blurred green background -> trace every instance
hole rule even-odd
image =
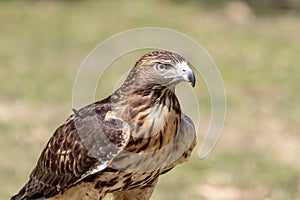
[[[177,167],[169,173],[161,177],[152,199],[173,199],[177,200],[204,199],[225,200],[254,199],[300,199],[300,133],[300,105],[300,31],[299,2],[295,0],[231,1],[218,0],[208,1],[184,0],[170,1],[158,1],[149,1],[5,1],[0,1],[0,163],[0,199],[7,199],[21,188],[27,179],[42,149],[57,126],[64,121],[71,112],[72,102],[72,89],[78,68],[85,57],[97,44],[112,35],[128,29],[149,26],[171,28],[193,37],[209,52],[222,74],[227,94],[227,117],[222,136],[211,154],[203,160],[199,160],[197,155],[210,118],[209,97],[200,77],[195,89],[202,109],[199,131],[199,144],[189,162]],[[107,87],[99,88],[99,99],[109,94],[115,82],[124,73],[120,68],[109,76],[111,81],[106,81]],[[125,62],[118,65],[130,67],[138,57],[132,57]]]

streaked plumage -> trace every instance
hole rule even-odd
[[[135,65],[121,87],[110,96],[103,100],[94,103],[78,110],[73,109],[74,114],[69,117],[55,132],[44,149],[37,163],[30,176],[29,180],[17,195],[13,196],[11,200],[44,199],[78,199],[82,200],[95,199],[99,200],[108,193],[112,193],[115,200],[148,200],[151,195],[160,175],[165,173],[189,157],[196,143],[194,125],[190,118],[181,112],[181,108],[175,93],[175,86],[182,81],[188,81],[195,85],[195,76],[187,64],[187,60],[178,54],[166,51],[155,51],[144,55]]]

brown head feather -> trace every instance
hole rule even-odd
[[[148,65],[153,65],[154,63],[159,62],[171,64],[175,65],[176,63],[187,62],[186,58],[185,58],[178,54],[168,51],[152,51],[154,52],[150,52],[144,55],[136,62],[135,67],[143,66]]]

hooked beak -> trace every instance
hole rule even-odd
[[[192,87],[196,86],[195,85],[196,79],[195,81],[195,76],[192,70],[188,65],[186,62],[181,62],[183,63],[179,64],[178,68],[178,72],[184,81],[191,82]]]

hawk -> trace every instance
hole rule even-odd
[[[195,86],[195,76],[184,57],[172,52],[161,50],[147,53],[138,60],[121,86],[113,94],[108,97],[77,110],[73,109],[73,113],[63,124],[58,127],[42,152],[35,167],[31,173],[28,181],[18,194],[14,195],[10,200],[31,200],[35,199],[62,200],[76,199],[81,200],[100,200],[110,193],[115,200],[149,200],[160,175],[164,174],[179,164],[187,160],[196,144],[196,135],[194,125],[191,119],[181,111],[180,105],[175,93],[175,86],[182,81],[190,82],[193,87]]]

